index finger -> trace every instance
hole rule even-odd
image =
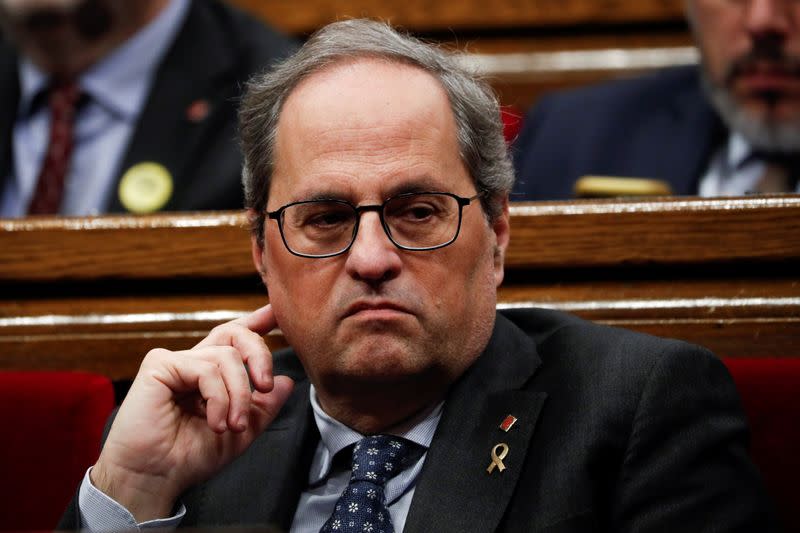
[[[277,322],[270,303],[244,316],[239,318],[217,326],[210,334],[195,345],[195,348],[212,345],[233,345],[233,341],[230,337],[229,329],[225,326],[233,325],[242,326],[262,337],[277,327]]]
[[[274,311],[273,311],[270,303],[248,314],[232,321],[232,323],[240,324],[260,335],[265,335],[274,329],[278,327]]]
[[[242,357],[243,362],[249,367],[249,373],[257,389],[263,391],[271,390],[273,382],[271,353],[262,336],[278,326],[271,306],[269,304],[244,316],[216,327],[202,340],[194,348],[199,348],[207,346],[231,346],[237,349]]]

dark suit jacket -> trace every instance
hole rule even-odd
[[[569,199],[573,197],[573,185],[583,175],[601,175],[660,179],[669,183],[676,195],[697,194],[699,180],[706,169],[714,149],[727,139],[727,132],[703,92],[697,67],[680,67],[661,71],[639,78],[613,82],[545,96],[526,116],[522,130],[513,147],[517,180],[511,200]]]
[[[711,354],[695,346],[596,325],[554,311],[519,310],[499,315],[491,341],[479,359],[451,390],[417,484],[405,532],[448,532],[533,531],[537,532],[636,531],[695,532],[722,531],[761,532],[774,530],[761,481],[747,454],[748,432],[734,386],[723,364]],[[285,408],[265,433],[239,458],[212,479],[183,496],[188,512],[181,526],[275,524],[288,530],[319,438],[310,410],[308,384],[300,365],[290,352],[276,355],[276,370],[293,376],[298,384]],[[503,472],[486,473],[493,446],[503,441],[510,447]],[[73,503],[59,529],[75,528],[78,519]],[[509,413],[519,419],[507,434],[497,427]]]
[[[159,162],[168,169],[173,178],[174,192],[163,210],[239,209],[244,205],[240,178],[241,158],[236,139],[236,108],[242,85],[253,74],[293,50],[295,44],[286,37],[266,27],[254,19],[218,0],[193,0],[184,24],[158,69],[152,88],[130,142],[121,160],[115,182],[134,164],[149,161]],[[19,99],[17,52],[7,44],[0,41],[0,191],[12,168],[11,136]],[[191,103],[202,100],[209,104],[210,111],[203,121],[194,122],[186,116]],[[108,212],[125,212],[114,187]]]

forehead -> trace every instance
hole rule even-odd
[[[436,78],[417,67],[370,58],[350,61],[332,66],[307,78],[287,98],[277,125],[275,167],[270,190],[270,203],[293,201],[330,192],[338,196],[355,196],[371,193],[380,196],[399,188],[452,188],[467,177],[459,151],[455,121],[446,92]]]

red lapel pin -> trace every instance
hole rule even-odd
[[[198,99],[191,103],[186,110],[186,116],[189,121],[196,123],[203,121],[208,115],[210,111],[210,105],[208,101],[204,99]]]
[[[508,432],[518,419],[510,414],[505,417],[505,418],[498,428],[505,432]]]

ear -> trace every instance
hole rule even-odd
[[[510,239],[510,217],[509,212],[508,195],[502,199],[502,212],[492,224],[492,229],[495,236],[494,263],[496,286],[500,286],[504,278],[504,261],[506,252]]]
[[[256,235],[251,232],[251,256],[255,267],[258,272],[263,283],[266,285],[266,268],[264,262],[264,247],[259,242],[259,240]],[[250,210],[248,210],[248,218],[252,220],[254,213]]]

